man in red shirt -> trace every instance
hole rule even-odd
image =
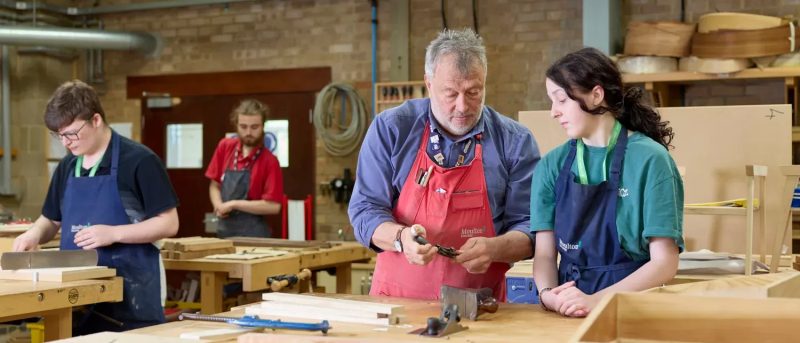
[[[219,143],[204,176],[210,179],[209,194],[215,213],[219,218],[217,234],[220,237],[243,236],[260,237],[271,237],[271,232],[263,216],[280,213],[283,194],[283,181],[279,161],[264,145],[264,125],[269,109],[265,104],[253,99],[245,99],[231,112],[231,120],[237,130],[237,137],[223,138]]]

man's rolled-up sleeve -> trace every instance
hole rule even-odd
[[[510,167],[506,193],[504,217],[505,228],[509,231],[519,231],[525,234],[530,238],[532,246],[534,245],[535,236],[530,231],[530,220],[531,182],[534,168],[541,158],[538,146],[530,132],[519,136],[515,143],[510,146],[505,159]]]
[[[392,177],[395,169],[391,160],[391,151],[397,136],[381,116],[377,116],[374,122],[370,125],[360,150],[357,167],[355,184],[349,205],[348,212],[356,239],[363,245],[379,252],[383,251],[371,243],[371,239],[377,227],[384,222],[393,222],[392,207],[395,194],[392,183]]]

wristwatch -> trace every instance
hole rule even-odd
[[[399,252],[403,252],[403,245],[401,240],[403,229],[404,231],[407,227],[403,226],[405,227],[403,227],[397,231],[396,237],[394,241],[394,246],[396,251]]]

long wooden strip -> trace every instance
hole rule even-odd
[[[283,239],[247,237],[241,237],[237,236],[235,237],[230,237],[227,239],[233,241],[235,246],[244,246],[267,247],[281,247],[304,248],[330,248],[331,246],[330,242],[320,241],[295,241]]]
[[[212,255],[221,254],[228,254],[236,252],[236,248],[232,246],[228,247],[211,249],[196,251],[171,251],[170,258],[180,260],[200,258]]]
[[[263,293],[262,299],[269,302],[276,302],[298,304],[340,309],[343,310],[362,309],[366,311],[371,311],[384,314],[395,315],[402,311],[403,305],[387,304],[361,301],[327,298],[314,296],[274,292],[272,293]]]

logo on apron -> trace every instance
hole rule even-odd
[[[580,241],[576,244],[567,243],[563,242],[559,237],[559,246],[562,250],[566,251],[573,250],[578,250],[581,248],[582,242]]]
[[[479,236],[483,236],[487,228],[483,227],[476,227],[474,228],[462,228],[461,231],[460,236],[463,238],[469,238]]]
[[[82,230],[83,229],[90,227],[91,225],[92,224],[88,223],[85,225],[80,224],[78,225],[71,225],[70,230],[72,233],[76,233]]]
[[[618,189],[619,197],[623,198],[629,196],[629,190],[626,188],[620,188]]]

